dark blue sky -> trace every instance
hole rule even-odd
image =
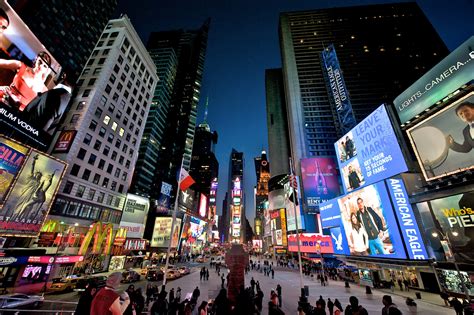
[[[218,213],[220,211],[227,181],[229,156],[232,148],[244,152],[245,164],[244,174],[247,216],[253,225],[254,212],[253,207],[253,187],[256,181],[253,158],[259,155],[262,149],[267,149],[267,137],[265,103],[264,74],[265,69],[281,67],[278,37],[278,19],[281,12],[333,7],[398,2],[402,1],[386,1],[298,0],[219,0],[143,0],[139,1],[121,0],[117,12],[127,14],[144,42],[146,42],[149,32],[176,29],[198,29],[207,17],[212,17],[198,119],[198,123],[202,122],[205,99],[209,96],[209,107],[208,124],[219,133],[219,141],[216,148],[216,154],[220,164],[219,176],[220,188],[218,192]],[[419,0],[418,3],[451,51],[458,46],[474,33],[474,0]]]

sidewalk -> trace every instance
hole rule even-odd
[[[439,294],[432,293],[418,290],[414,289],[410,289],[410,291],[400,291],[399,289],[395,289],[393,292],[389,289],[374,289],[377,291],[383,292],[390,295],[395,295],[406,298],[409,297],[416,301],[418,300],[416,297],[415,293],[419,292],[421,295],[421,300],[427,303],[448,308],[450,308],[445,306],[445,305]]]

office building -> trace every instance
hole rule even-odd
[[[284,13],[280,15],[279,33],[283,68],[283,80],[286,97],[291,154],[295,161],[297,174],[299,174],[299,159],[317,156],[334,156],[334,142],[344,134],[339,117],[341,108],[336,107],[334,100],[330,97],[332,90],[327,81],[328,74],[321,53],[333,45],[339,64],[333,66],[332,71],[337,67],[341,76],[336,78],[338,86],[344,78],[347,97],[352,105],[352,115],[358,123],[383,102],[389,103],[420,76],[448,54],[448,50],[424,14],[415,2],[377,5],[348,7]]]
[[[112,16],[117,6],[117,0],[86,1],[80,0],[76,1],[63,1],[47,0],[37,1],[20,0],[13,1],[15,10],[39,39],[58,61],[68,75],[68,80],[73,83],[77,80],[99,38],[107,23]]]
[[[255,222],[254,229],[256,236],[261,236],[261,229],[257,229],[256,225],[262,222],[264,217],[264,213],[265,205],[268,201],[268,182],[270,179],[270,168],[269,163],[267,159],[266,151],[263,150],[260,156],[254,158],[255,169],[256,173],[257,185],[255,188]]]
[[[229,223],[229,232],[228,241],[234,243],[241,243],[244,241],[245,233],[245,225],[242,224],[245,217],[245,208],[244,210],[245,199],[243,191],[244,179],[243,173],[244,167],[244,161],[243,152],[239,152],[233,148],[230,155],[228,182],[228,200],[227,207],[228,205],[227,213],[228,215],[227,220]]]
[[[49,216],[64,223],[88,227],[93,222],[98,221],[119,224],[126,195],[129,188],[140,142],[158,78],[154,63],[127,16],[109,21],[91,55],[77,83],[78,94],[74,99],[61,128],[65,132],[69,132],[74,135],[69,138],[69,149],[58,151],[56,146],[50,149],[54,155],[68,163],[68,168],[57,195]]]

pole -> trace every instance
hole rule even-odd
[[[298,256],[299,264],[300,280],[300,284],[302,296],[304,296],[303,292],[304,292],[303,278],[302,265],[301,253],[300,246],[299,227],[298,226],[298,217],[296,207],[296,201],[298,198],[298,194],[295,188],[295,199],[293,203],[293,207],[295,219],[296,235],[297,240]],[[294,176],[293,171],[293,164],[291,156],[289,159],[291,176]],[[290,191],[291,189],[291,177],[290,179]]]
[[[468,302],[470,302],[470,294],[468,289],[465,283],[464,278],[460,271],[459,267],[455,259],[454,253],[453,255],[453,262],[459,278],[461,282],[462,287],[465,295]],[[448,245],[451,251],[452,251],[452,247],[451,243],[447,234],[445,235],[441,234],[448,243]]]
[[[184,158],[183,156],[182,160],[179,173],[178,182],[178,186],[177,188],[175,201],[173,214],[172,215],[172,222],[170,236],[170,241],[168,246],[167,251],[165,266],[162,287],[163,291],[166,285],[166,279],[169,263],[169,258],[171,250],[171,245],[172,245],[174,229],[176,224],[176,217],[178,209],[179,201],[180,186],[181,178],[181,171],[183,167]]]

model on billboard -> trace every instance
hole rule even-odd
[[[353,139],[352,131],[346,135],[346,137],[341,139],[338,143],[339,153],[339,158],[341,162],[344,162],[356,156],[357,152]]]
[[[359,209],[357,213],[357,218],[360,223],[364,229],[368,237],[369,249],[371,254],[387,254],[383,246],[382,239],[384,236],[384,228],[382,218],[370,207],[365,206],[363,199],[360,196],[357,200],[357,204]]]
[[[350,250],[353,255],[364,256],[368,254],[368,248],[369,248],[367,244],[369,240],[368,235],[365,228],[361,223],[359,219],[355,213],[351,213],[350,219],[351,223],[351,229],[349,232],[349,244]]]
[[[359,160],[355,159],[347,165],[346,166],[342,168],[343,178],[345,182],[345,186],[347,187],[347,191],[351,191],[356,189],[360,187],[365,184],[365,180],[362,174],[362,171],[360,167]]]
[[[4,10],[0,8],[0,34],[1,34],[7,29],[10,24],[10,21],[8,16]]]
[[[457,106],[455,110],[456,114],[460,120],[467,124],[462,131],[464,142],[461,144],[457,143],[451,135],[447,136],[449,146],[451,150],[462,153],[467,153],[471,151],[474,146],[474,104],[466,101]]]

